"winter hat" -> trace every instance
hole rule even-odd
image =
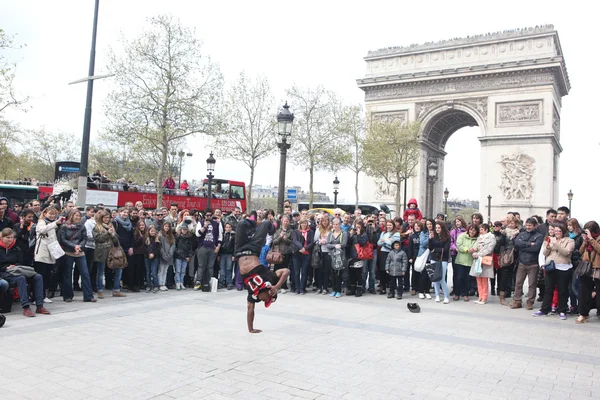
[[[420,306],[416,303],[407,303],[407,307],[410,312],[413,313],[420,313]]]

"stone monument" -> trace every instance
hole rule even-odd
[[[562,150],[560,143],[560,120],[562,97],[568,94],[570,85],[557,31],[550,25],[513,30],[402,47],[387,48],[369,52],[366,58],[367,68],[365,77],[357,80],[358,86],[364,90],[367,112],[377,117],[421,122],[421,155],[417,176],[408,182],[408,198],[417,197],[422,210],[431,216],[442,210],[443,192],[445,145],[450,136],[462,127],[476,126],[480,127],[481,158],[477,167],[481,169],[479,205],[483,214],[487,215],[488,194],[492,196],[491,219],[498,219],[508,211],[519,211],[523,216],[544,215],[547,208],[559,206],[558,191],[558,172],[559,156]],[[386,189],[378,182],[365,185],[365,193],[385,193]],[[428,177],[428,166],[437,165],[437,177]]]

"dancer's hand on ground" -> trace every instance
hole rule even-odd
[[[250,332],[248,333],[260,333],[263,331],[258,329],[253,329],[248,331]]]

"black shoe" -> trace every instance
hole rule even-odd
[[[543,296],[541,295],[537,298],[537,302],[543,302]]]
[[[472,289],[470,290],[469,291],[469,295],[470,297],[474,297],[476,295],[476,291]]]
[[[355,297],[361,297],[362,295],[362,288],[358,287],[355,292]]]
[[[371,294],[376,294],[376,293],[375,289],[368,289],[368,292]]]
[[[396,300],[401,300],[402,298],[402,294],[398,293],[400,294],[397,294],[396,298],[398,299]]]
[[[491,291],[491,296],[496,296],[496,291],[497,290],[493,289]]]
[[[454,292],[455,294],[454,290],[452,290],[449,295],[452,296],[454,296]]]
[[[135,287],[132,287],[131,291],[135,293],[136,293],[140,292],[140,288],[137,286],[133,286]]]
[[[387,296],[387,298],[394,298],[394,294],[393,291],[390,291]]]

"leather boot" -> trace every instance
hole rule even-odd
[[[347,288],[346,292],[346,296],[351,296],[355,295],[356,291],[356,287],[355,285],[351,285]]]
[[[534,306],[533,308],[534,301],[528,299],[527,303],[526,304],[526,310],[533,310]]]
[[[362,287],[361,286],[357,286],[356,288],[355,297],[361,297],[363,293]]]
[[[501,291],[499,292],[500,304],[504,306],[508,306],[508,303],[506,302],[505,293],[504,291]]]
[[[513,309],[517,309],[522,308],[522,302],[520,301],[514,301],[510,304],[510,308]]]

